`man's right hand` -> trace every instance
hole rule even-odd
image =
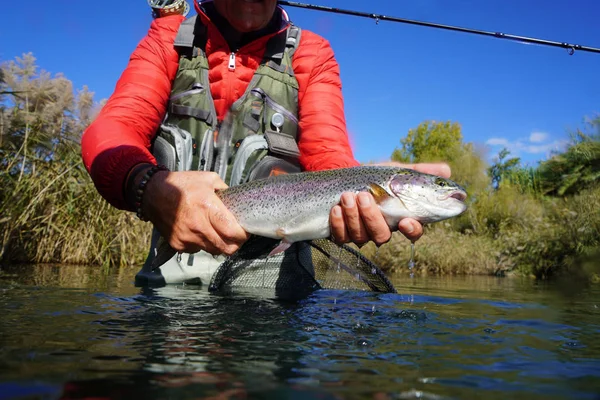
[[[228,188],[226,184],[220,179],[219,175],[213,172],[192,171],[178,172],[159,171],[150,180],[143,196],[142,209],[144,214],[177,252],[193,253],[203,250],[214,255],[222,254],[231,255],[249,238],[249,234],[240,226],[233,215],[215,194],[215,190]]]

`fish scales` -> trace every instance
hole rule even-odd
[[[240,220],[250,220],[258,218],[272,222],[279,221],[284,221],[301,213],[313,211],[319,209],[329,209],[339,202],[341,194],[347,191],[352,192],[367,191],[369,183],[377,183],[384,186],[395,173],[408,173],[409,170],[386,167],[356,167],[297,174],[281,175],[267,179],[259,180],[226,189],[218,194],[226,207]]]

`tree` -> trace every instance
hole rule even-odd
[[[396,148],[392,155],[392,160],[411,163],[418,162],[426,162],[441,161],[450,162],[456,158],[461,148],[462,142],[461,126],[457,123],[448,121],[444,122],[427,121],[420,124],[417,128],[409,130],[408,135],[400,141],[402,145],[401,149]]]
[[[543,189],[546,194],[561,196],[574,194],[591,185],[597,185],[600,181],[600,116],[588,123],[589,133],[578,130],[571,136],[571,143],[565,152],[554,154],[552,158],[541,163],[539,168]]]
[[[452,178],[465,187],[472,193],[479,192],[489,185],[489,180],[485,173],[486,164],[481,150],[471,143],[464,143],[460,124],[448,121],[444,122],[427,121],[422,123],[415,129],[410,129],[407,136],[401,140],[402,147],[395,149],[391,156],[392,160],[405,163],[428,162],[445,162],[449,164],[452,170]]]
[[[506,177],[520,165],[520,158],[515,157],[504,160],[511,153],[507,148],[503,148],[499,153],[494,163],[488,170],[492,182],[492,186],[496,189],[498,189],[502,180]]]
[[[72,83],[61,74],[53,76],[37,67],[35,57],[30,53],[3,64],[1,68],[1,94],[11,95],[0,97],[0,166],[9,167],[11,173],[18,171],[22,174],[30,169],[30,162],[34,160],[51,161],[65,153],[65,149],[78,144],[83,130],[92,117],[94,107],[93,94],[85,87],[74,95]]]

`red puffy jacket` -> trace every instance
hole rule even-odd
[[[130,209],[124,200],[123,188],[127,175],[131,168],[140,163],[157,163],[150,151],[150,144],[164,116],[171,89],[171,83],[175,77],[178,65],[178,54],[173,45],[179,26],[185,18],[177,15],[155,19],[146,37],[141,41],[131,57],[128,65],[117,83],[115,90],[97,117],[84,133],[82,139],[82,156],[84,164],[100,194],[112,205],[121,209]],[[359,163],[354,159],[347,135],[338,65],[328,41],[309,31],[303,30],[299,45],[294,55],[292,66],[299,84],[299,133],[300,163],[305,170],[319,170],[355,166]],[[265,44],[272,35],[268,35],[243,46],[237,53],[235,71],[230,71],[228,67],[230,51],[226,42],[215,26],[196,4],[198,14],[208,28],[206,50],[210,68],[209,76],[211,92],[215,103],[218,119],[222,120],[228,109],[244,92],[265,51]]]

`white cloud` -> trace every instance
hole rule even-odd
[[[487,146],[488,145],[493,146],[508,146],[510,143],[507,139],[503,138],[491,138],[486,141]]]
[[[529,141],[532,143],[540,143],[545,142],[548,138],[548,134],[544,132],[535,131],[530,134]]]
[[[492,147],[504,147],[508,149],[512,157],[518,157],[525,154],[536,155],[544,155],[545,157],[549,157],[553,151],[564,151],[568,143],[566,140],[559,140],[547,141],[551,138],[546,132],[534,131],[527,137],[517,139],[513,141],[503,138],[494,137],[487,140],[486,144]]]

